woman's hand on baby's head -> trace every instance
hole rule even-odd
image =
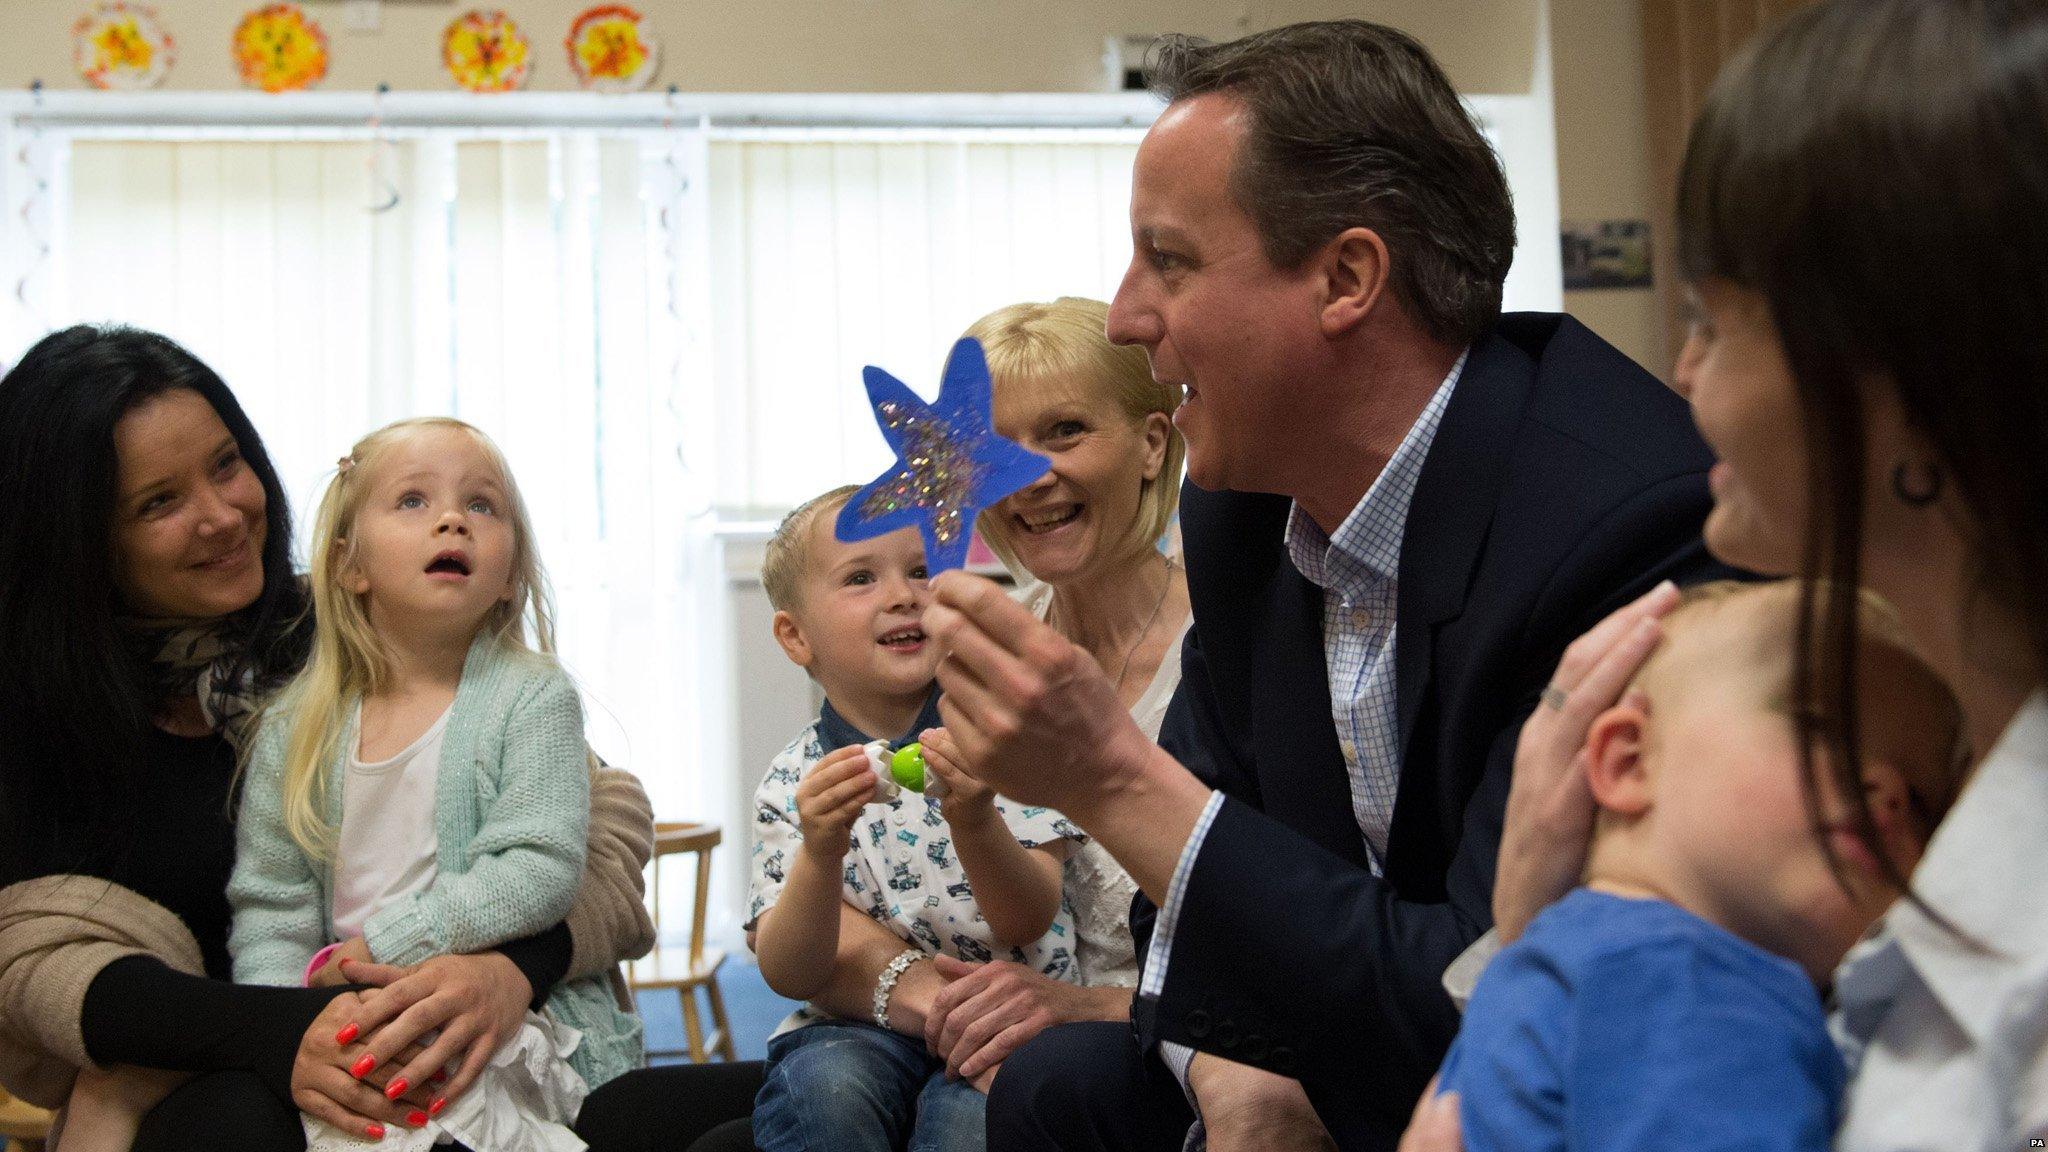
[[[846,850],[846,840],[861,812],[873,798],[877,783],[863,746],[852,745],[829,752],[800,780],[796,794],[799,822],[807,850],[828,853],[835,862]]]
[[[994,815],[995,791],[968,773],[964,765],[964,759],[951,735],[943,727],[924,730],[919,736],[927,770],[944,785],[943,807],[949,824],[957,824],[961,819]],[[927,795],[932,791],[928,782]]]

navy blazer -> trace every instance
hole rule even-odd
[[[1699,532],[1710,503],[1704,476],[1713,461],[1679,396],[1569,316],[1512,313],[1474,345],[1422,467],[1407,519],[1399,565],[1395,664],[1402,763],[1383,879],[1372,876],[1332,718],[1322,639],[1322,590],[1299,574],[1283,545],[1289,498],[1185,488],[1182,518],[1194,622],[1160,744],[1227,797],[1191,868],[1161,997],[1137,999],[1133,1019],[1146,1046],[1166,1039],[1301,1079],[1341,1147],[1391,1150],[1459,1024],[1440,977],[1452,960],[1490,926],[1493,881],[1516,737],[1567,644],[1608,613],[1668,576],[1683,583],[1726,573],[1705,554]],[[1133,919],[1143,954],[1152,916],[1142,897]]]

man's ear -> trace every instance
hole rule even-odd
[[[812,652],[796,618],[787,610],[778,610],[772,618],[772,631],[775,639],[788,658],[798,666],[808,669],[812,661]]]
[[[1356,227],[1345,230],[1330,241],[1324,250],[1325,298],[1320,317],[1324,337],[1334,338],[1351,332],[1370,315],[1387,286],[1390,274],[1388,249],[1379,234],[1371,229]]]
[[[1588,733],[1584,756],[1590,792],[1601,809],[1626,817],[1641,816],[1652,808],[1653,797],[1645,745],[1649,718],[1647,701],[1634,694],[1598,717]]]

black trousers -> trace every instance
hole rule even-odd
[[[991,1088],[987,1124],[988,1152],[1179,1152],[1194,1116],[1177,1081],[1155,1055],[1141,1050],[1129,1023],[1088,1023],[1055,1026],[1031,1040],[1005,1061]]]
[[[722,1148],[751,1149],[744,1125],[762,1081],[761,1063],[682,1065],[636,1070],[597,1088],[585,1101],[576,1129],[594,1152],[688,1152],[708,1133],[721,1129],[719,1140],[742,1139],[740,1144],[705,1143],[703,1152]],[[224,1072],[198,1075],[171,1094],[146,1116],[132,1152],[305,1152],[300,1114],[273,1094],[252,1073]]]

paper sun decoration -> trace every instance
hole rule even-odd
[[[649,23],[638,10],[624,5],[606,4],[589,8],[574,21],[566,41],[571,67],[584,88],[601,92],[623,93],[640,90],[651,80],[658,66],[658,48]]]
[[[243,81],[266,92],[275,93],[305,89],[325,77],[328,65],[328,45],[324,31],[295,4],[277,3],[248,13],[236,28],[232,40],[233,57]]]
[[[79,74],[95,88],[127,90],[152,88],[161,82],[175,60],[173,38],[163,29],[153,8],[143,4],[109,0],[97,4],[77,20],[73,27],[74,59]]]
[[[922,533],[929,575],[961,566],[967,556],[977,513],[1037,480],[1049,469],[1049,461],[996,434],[991,423],[989,373],[981,343],[971,337],[957,341],[945,366],[938,398],[929,405],[891,374],[871,365],[862,373],[878,424],[898,459],[892,468],[851,496],[834,525],[838,539],[854,543],[915,524]]]
[[[450,75],[464,88],[472,92],[493,93],[512,91],[524,86],[531,61],[530,43],[513,20],[502,11],[478,9],[470,11],[449,24],[443,38],[443,62]]]

